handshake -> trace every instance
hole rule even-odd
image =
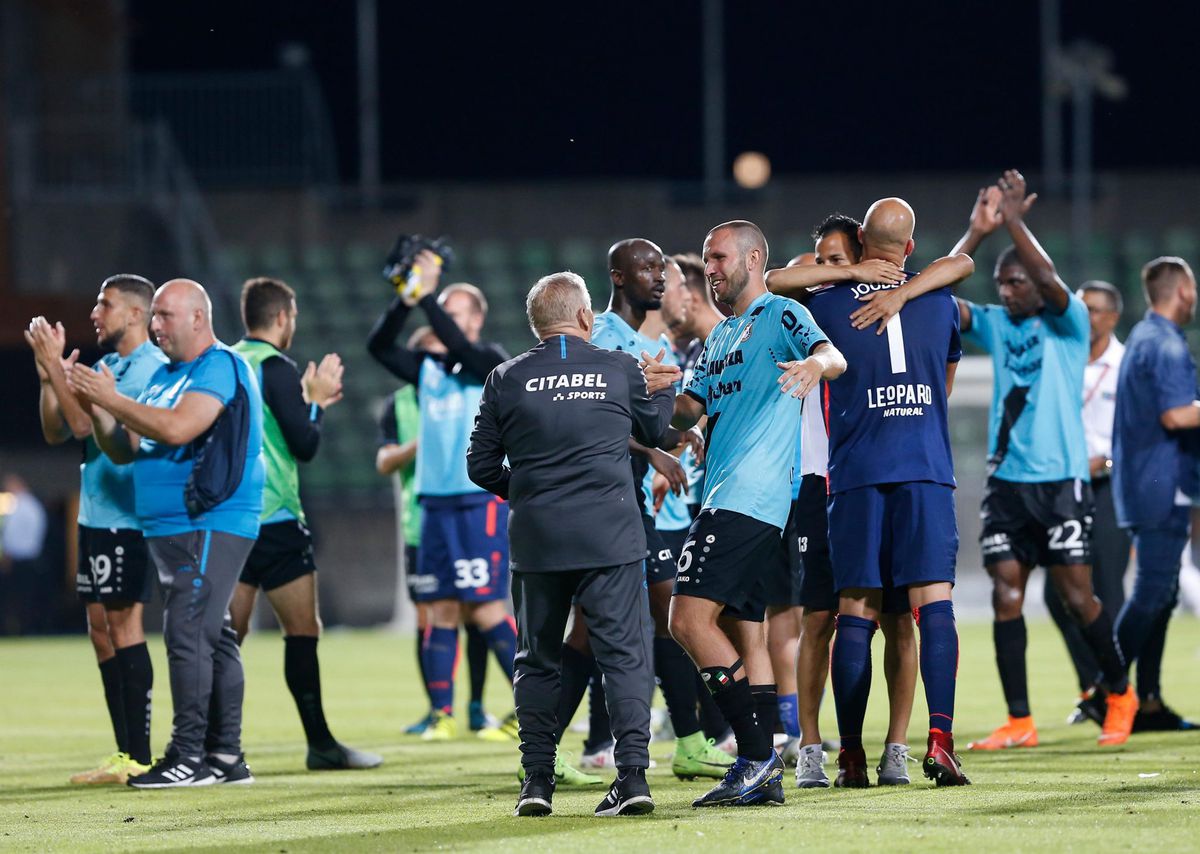
[[[453,260],[453,251],[443,238],[433,239],[414,234],[399,236],[387,258],[383,270],[384,278],[388,280],[406,303],[414,304],[426,295],[435,292],[442,272]]]

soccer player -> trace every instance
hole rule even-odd
[[[831,379],[845,371],[845,362],[799,303],[768,293],[763,277],[769,249],[761,231],[755,224],[737,219],[714,227],[704,239],[705,273],[716,298],[731,308],[733,314],[714,327],[684,394],[676,398],[674,426],[688,429],[707,414],[707,450],[703,505],[680,556],[670,614],[670,630],[696,664],[736,736],[738,757],[719,784],[692,804],[696,807],[782,802],[782,762],[771,745],[777,704],[763,628],[766,574],[786,558],[781,537],[789,512],[791,471],[799,418],[800,400],[779,393],[779,366],[797,365],[802,395],[822,378]]]
[[[676,740],[671,771],[679,778],[722,777],[734,758],[712,746],[702,732],[696,712],[698,696],[694,665],[668,630],[672,583],[675,577],[675,556],[658,531],[651,510],[646,505],[645,489],[637,490],[648,547],[647,576],[651,613],[655,621],[654,670],[668,708]],[[666,260],[660,248],[649,240],[635,238],[619,241],[609,249],[608,260],[612,289],[608,310],[596,316],[591,341],[595,346],[634,354],[665,352],[664,364],[675,364],[670,342],[666,338],[650,339],[638,332],[646,321],[646,312],[660,310],[665,284]],[[678,460],[660,448],[648,448],[631,440],[634,481],[641,486],[647,479],[647,462],[668,477],[673,491],[682,496],[687,476]],[[663,443],[674,448],[686,440],[703,452],[697,432],[668,430]]]
[[[669,381],[651,395],[635,357],[600,348],[588,341],[595,323],[585,283],[574,273],[556,273],[539,280],[529,293],[526,313],[540,344],[494,370],[488,379],[468,451],[469,472],[474,482],[512,501],[513,596],[520,636],[514,687],[525,775],[515,814],[522,816],[548,815],[552,809],[557,715],[563,633],[575,600],[584,613],[596,659],[604,673],[612,731],[616,739],[616,779],[594,813],[599,816],[641,815],[654,809],[645,773],[649,763],[649,701],[653,688],[650,655],[651,621],[644,586],[645,537],[627,457],[630,434],[646,445],[657,445],[669,427],[674,393]]]
[[[1145,316],[1130,332],[1118,379],[1113,437],[1114,491],[1118,522],[1132,532],[1136,556],[1136,573],[1133,588],[1116,621],[1117,638],[1126,664],[1138,661],[1138,693],[1151,706],[1149,722],[1162,723],[1161,729],[1184,729],[1170,720],[1157,683],[1167,623],[1177,602],[1180,556],[1190,537],[1190,501],[1186,498],[1200,493],[1197,477],[1200,406],[1196,384],[1196,369],[1183,328],[1196,317],[1197,285],[1190,265],[1180,257],[1166,256],[1149,261],[1142,269],[1142,282],[1149,308]],[[1135,721],[1122,718],[1120,730],[1106,719],[1101,744],[1118,744],[1126,741]],[[1143,656],[1153,656],[1149,667],[1143,667]]]
[[[946,403],[961,350],[956,304],[945,288],[908,304],[903,312],[890,320],[886,339],[850,325],[859,294],[898,285],[864,283],[816,291],[809,303],[815,318],[846,357],[849,367],[839,382],[829,385],[829,551],[838,598],[837,628],[830,662],[841,745],[835,786],[861,788],[869,785],[862,731],[871,679],[871,639],[884,605],[885,588],[907,592],[908,604],[918,612],[922,639],[920,661],[930,715],[924,773],[940,786],[968,784],[955,757],[952,729],[958,643],[951,597],[958,540],[953,498],[954,482]],[[859,232],[864,258],[886,260],[901,268],[912,251],[915,218],[909,204],[896,197],[873,203]],[[788,371],[784,389],[792,382]]]
[[[793,519],[804,565],[800,599],[804,614],[797,660],[799,721],[802,737],[796,763],[796,781],[799,788],[827,788],[831,783],[823,768],[824,754],[819,724],[819,710],[827,676],[839,600],[829,556],[828,483],[829,441],[825,410],[825,387],[817,386],[805,396],[802,412],[798,490],[793,506]],[[889,696],[889,723],[882,756],[877,769],[879,785],[909,784],[907,736],[918,668],[916,637],[906,596],[889,586],[885,590],[883,612],[877,618],[885,640],[883,665]],[[851,217],[836,213],[827,216],[813,231],[815,253],[793,259],[786,268],[767,273],[768,288],[806,301],[810,295],[809,287],[853,283],[845,278],[848,270],[870,282],[895,283],[906,275],[896,263],[885,258],[864,258],[859,233],[862,223]],[[968,276],[975,266],[967,256],[951,256],[934,261],[910,281],[943,287]],[[862,299],[892,292],[875,290]],[[867,326],[856,321],[855,328]]]
[[[406,589],[416,611],[416,654],[422,689],[429,695],[422,654],[422,641],[429,623],[429,603],[417,600],[417,590],[428,592],[437,579],[417,575],[422,514],[415,488],[415,465],[420,418],[416,387],[407,383],[388,399],[380,414],[376,469],[383,476],[399,475],[402,528],[405,554],[404,561]],[[470,683],[469,726],[473,732],[495,734],[507,741],[509,737],[496,728],[496,721],[484,711],[483,700],[488,652],[487,643],[473,623],[464,625],[467,636],[467,658]],[[408,349],[444,354],[446,349],[428,325],[415,329],[406,342]],[[433,709],[431,697],[429,712],[420,720],[405,729],[405,734],[420,736],[432,721]]]
[[[972,254],[988,235],[1003,226],[1014,242],[997,259],[994,275],[1002,305],[981,306],[959,299],[962,334],[991,354],[995,376],[989,427],[988,481],[982,509],[983,528],[981,539],[984,562],[993,580],[994,636],[998,668],[1008,711],[1008,721],[986,738],[972,743],[970,749],[987,750],[1037,746],[1038,738],[1029,703],[1025,663],[1027,636],[1022,610],[1028,577],[1035,565],[1043,565],[1099,663],[1108,696],[1102,743],[1116,743],[1121,731],[1127,733],[1137,709],[1137,696],[1129,685],[1113,637],[1113,623],[1092,591],[1090,560],[1090,532],[1093,510],[1082,416],[1084,371],[1089,347],[1089,326],[1086,305],[1068,290],[1023,218],[1037,196],[1027,196],[1025,178],[1014,169],[1001,176],[996,187],[980,190],[966,232],[953,251]]]
[[[254,782],[240,746],[244,672],[228,609],[238,577],[258,534],[265,476],[262,458],[262,400],[256,378],[243,359],[214,337],[210,301],[202,286],[191,280],[175,279],[158,288],[152,304],[151,329],[168,362],[157,369],[136,401],[117,390],[113,372],[102,363],[100,373],[75,364],[69,377],[73,391],[90,401],[94,435],[98,447],[116,463],[133,462],[137,513],[165,596],[164,637],[167,648],[174,712],[171,740],[162,758],[146,773],[129,777],[127,784],[137,788],[161,788]],[[203,460],[216,461],[212,469],[200,468]],[[231,476],[220,476],[227,466]]]
[[[1091,527],[1092,581],[1094,589],[1109,617],[1115,620],[1125,600],[1123,580],[1129,561],[1131,542],[1128,533],[1117,524],[1111,488],[1111,473],[1113,462],[1112,435],[1118,374],[1124,350],[1114,333],[1122,311],[1123,300],[1119,291],[1109,282],[1088,281],[1076,292],[1088,309],[1090,336],[1088,360],[1084,375],[1083,421],[1094,504],[1093,523]],[[1106,709],[1104,692],[1096,683],[1100,669],[1076,622],[1067,611],[1053,584],[1044,586],[1045,605],[1062,635],[1077,676],[1081,697],[1068,722],[1077,723],[1091,719],[1102,725]],[[1147,664],[1144,658],[1138,668],[1145,669]]]
[[[310,462],[319,448],[323,411],[342,399],[343,366],[337,354],[327,354],[318,366],[310,361],[302,377],[293,361],[284,354],[293,344],[298,314],[294,291],[281,280],[256,277],[243,283],[240,312],[247,335],[233,346],[255,372],[263,397],[263,452],[266,474],[260,533],[242,571],[230,607],[232,623],[241,645],[248,632],[259,587],[264,591],[284,632],[284,676],[299,712],[307,743],[306,767],[310,770],[372,768],[382,764],[382,756],[346,747],[333,737],[324,715],[317,648],[321,630],[312,539],[300,499],[298,462]]]
[[[40,414],[45,441],[56,446],[73,437],[84,442],[78,517],[78,565],[75,591],[85,603],[90,636],[100,670],[108,712],[116,739],[117,751],[97,768],[71,776],[72,783],[125,783],[129,776],[147,772],[151,763],[150,724],[153,669],[143,630],[143,604],[151,598],[153,575],[134,503],[133,468],[116,464],[99,450],[92,436],[92,421],[68,387],[65,368],[75,363],[77,350],[64,361],[65,334],[61,324],[52,325],[40,316],[32,320],[25,335],[34,352],[41,385]],[[167,357],[147,338],[153,285],[141,276],[120,273],[103,281],[91,317],[100,347],[110,351],[99,361],[115,375],[119,392],[135,398]]]
[[[458,733],[453,714],[453,697],[459,626],[463,619],[476,624],[497,661],[511,681],[517,634],[504,605],[509,593],[507,504],[470,482],[466,469],[466,447],[486,376],[508,357],[498,345],[479,340],[487,314],[487,300],[476,286],[463,283],[450,285],[437,294],[441,271],[441,258],[427,250],[416,259],[420,280],[419,298],[411,303],[398,295],[370,332],[368,352],[394,375],[418,387],[420,423],[416,460],[416,489],[423,512],[417,575],[434,579],[427,592],[416,591],[418,600],[430,603],[430,627],[425,635],[422,653],[427,684],[433,700],[434,719],[421,735],[428,740],[448,740]],[[446,350],[444,354],[401,346],[396,341],[413,306],[419,306]],[[505,723],[515,737],[515,717]]]

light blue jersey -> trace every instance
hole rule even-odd
[[[471,432],[478,412],[483,390],[482,382],[459,364],[448,374],[444,361],[433,357],[426,357],[421,364],[418,387],[420,425],[415,480],[418,497],[474,496],[488,494],[468,479],[466,457]]]
[[[991,354],[994,370],[993,395],[989,421],[989,475],[1002,480],[1017,482],[1047,482],[1072,479],[1089,480],[1086,440],[1082,420],[1083,378],[1089,351],[1089,320],[1086,305],[1076,296],[1071,294],[1066,310],[1060,315],[1051,308],[1014,323],[1000,305],[970,305],[972,326],[964,336]]]
[[[91,436],[85,440],[84,461],[81,465],[81,481],[78,523],[89,528],[141,530],[135,505],[134,472],[132,465],[118,465],[99,450]],[[146,341],[124,358],[115,352],[106,354],[94,366],[98,372],[101,364],[107,366],[115,377],[117,391],[130,398],[137,399],[156,370],[168,359],[154,343]]]
[[[793,300],[766,292],[753,301],[742,316],[726,318],[713,329],[685,392],[704,404],[708,415],[706,468],[703,509],[724,509],[758,519],[782,530],[789,514],[792,479],[798,476],[793,470],[799,433],[801,401],[780,392],[778,362],[807,358],[817,344],[828,340],[807,309]]]
[[[256,376],[242,357],[221,342],[217,342],[191,362],[170,362],[159,367],[138,398],[139,402],[159,408],[172,408],[188,392],[207,394],[227,405],[233,398],[238,383],[245,388],[249,406],[249,433],[242,479],[232,495],[202,515],[193,517],[188,514],[184,499],[185,486],[193,468],[192,445],[170,446],[142,436],[133,465],[135,477],[137,514],[146,537],[168,536],[194,530],[215,530],[255,540],[259,534],[265,476],[265,467],[262,457],[263,406],[261,392]]]
[[[688,490],[678,496],[672,491],[668,491],[661,508],[655,516],[655,528],[662,531],[675,531],[690,528],[692,521],[688,508],[689,496]],[[686,448],[679,458],[680,463],[683,468],[689,484],[693,481],[695,474],[695,459],[690,448]],[[652,507],[652,499],[650,494],[653,472],[648,472],[644,487],[648,507]]]

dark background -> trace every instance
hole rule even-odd
[[[384,180],[621,177],[699,178],[701,170],[701,18],[699,1],[495,4],[383,2],[378,3]],[[777,173],[993,169],[1040,160],[1040,69],[1037,4],[1028,0],[1000,3],[727,3],[724,15],[727,153],[764,150]],[[342,178],[357,175],[355,5],[351,2],[168,2],[134,0],[129,8],[132,31],[130,63],[134,71],[267,69],[279,67],[281,46],[293,42],[307,48],[333,119]],[[1195,138],[1198,67],[1188,4],[1064,2],[1061,8],[1061,43],[1087,38],[1113,50],[1113,68],[1130,86],[1126,100],[1096,104],[1095,164],[1098,169],[1182,166],[1200,162]]]

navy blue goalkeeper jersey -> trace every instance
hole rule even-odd
[[[855,330],[848,317],[860,305],[859,297],[876,290],[891,289],[895,285],[857,284],[830,288],[816,292],[808,304],[813,316],[832,342],[845,356],[848,366],[844,375],[829,383],[830,492],[835,493],[870,485],[923,481],[955,486],[948,430],[946,384],[946,364],[962,358],[958,308],[948,287],[911,299],[879,335],[875,324],[865,330]]]

